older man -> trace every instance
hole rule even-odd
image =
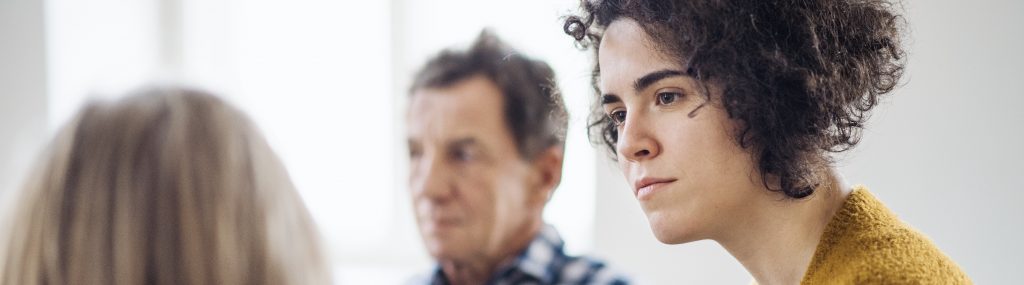
[[[553,227],[545,224],[542,218],[543,209],[561,179],[567,118],[566,110],[555,83],[553,70],[546,64],[520,55],[485,30],[470,49],[465,51],[445,50],[429,61],[417,75],[412,86],[407,117],[410,170],[409,182],[419,229],[428,251],[437,261],[437,268],[423,283],[432,284],[625,284],[627,279],[614,273],[601,262],[591,258],[567,256],[563,250],[563,242]]]

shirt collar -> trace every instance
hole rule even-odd
[[[500,267],[491,278],[488,284],[502,283],[511,278],[526,276],[538,280],[540,284],[551,284],[559,273],[559,268],[566,262],[566,256],[564,252],[564,241],[552,225],[544,225],[541,230],[530,243],[512,262]],[[436,265],[430,284],[437,285],[445,285],[449,283],[443,272],[440,265]]]

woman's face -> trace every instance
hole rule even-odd
[[[617,123],[618,140],[615,145],[619,165],[648,219],[655,236],[663,243],[673,244],[712,238],[731,227],[739,226],[749,201],[759,194],[753,186],[760,185],[760,180],[749,153],[735,142],[736,124],[728,115],[716,98],[720,98],[719,89],[709,83],[710,101],[706,97],[697,81],[686,73],[681,62],[658,51],[646,32],[633,20],[625,18],[615,21],[607,27],[600,45],[598,62],[600,67],[599,85],[604,113]]]

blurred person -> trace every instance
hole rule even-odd
[[[330,278],[314,225],[283,166],[251,121],[238,110],[209,94],[195,90],[175,88],[149,88],[113,102],[93,102],[84,107],[56,136],[43,159],[21,194],[0,248],[0,284],[11,285],[57,284],[116,285],[153,284],[329,284]]]
[[[426,284],[625,284],[627,280],[596,259],[570,256],[564,252],[564,243],[555,229],[542,220],[543,209],[561,179],[568,115],[555,82],[553,70],[545,63],[520,54],[485,30],[467,51],[445,50],[428,61],[415,77],[411,90],[406,122],[410,162],[409,181],[418,227],[427,250],[438,263],[433,273],[420,282]]]
[[[971,282],[962,270],[925,236],[902,222],[862,185],[848,185],[835,169],[833,155],[855,147],[871,109],[897,86],[905,65],[902,35],[905,20],[896,10],[900,4],[885,0],[741,1],[639,1],[605,0],[581,2],[582,14],[568,17],[563,28],[584,47],[592,47],[596,58],[593,86],[598,93],[590,134],[605,144],[617,161],[658,240],[671,245],[707,239],[718,242],[745,267],[759,284],[962,284]]]

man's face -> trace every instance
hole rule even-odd
[[[407,134],[410,153],[410,172],[409,181],[418,227],[430,254],[440,260],[471,260],[508,254],[510,241],[521,239],[523,234],[528,234],[531,223],[539,217],[549,189],[537,189],[542,182],[534,166],[520,157],[512,134],[505,123],[502,93],[496,85],[484,76],[474,76],[446,88],[416,90],[412,96],[407,116]]]

